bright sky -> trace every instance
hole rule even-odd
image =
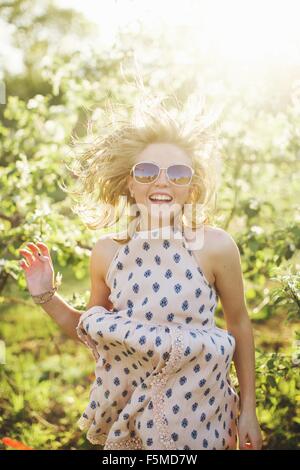
[[[163,23],[167,31],[174,31],[178,25],[187,25],[193,32],[193,43],[190,47],[197,48],[203,52],[213,51],[224,58],[238,62],[258,62],[267,60],[274,61],[278,60],[291,63],[300,63],[300,29],[299,25],[300,11],[300,0],[295,0],[97,0],[59,0],[59,6],[71,6],[81,11],[91,20],[98,24],[102,39],[110,43],[113,39],[117,30],[130,22],[133,28],[138,18],[147,26],[154,29],[157,24]],[[178,45],[181,42],[178,36]]]
[[[270,64],[278,64],[282,70],[289,65],[300,65],[300,0],[52,0],[60,7],[69,7],[79,10],[91,21],[98,25],[100,42],[109,48],[113,42],[117,32],[125,27],[137,33],[141,32],[154,37],[159,31],[158,26],[162,28],[172,47],[172,57],[176,63],[187,64],[199,60],[208,58],[214,65],[231,63],[241,70],[245,65],[246,75],[249,66],[252,74]],[[22,54],[20,50],[14,50],[9,43],[9,39],[14,29],[14,25],[4,25],[0,18],[0,42],[2,46],[0,53],[0,80],[1,78],[1,62],[5,63],[6,67],[16,71],[20,69],[22,61]],[[137,60],[141,58],[156,63],[149,51],[146,58],[143,48],[139,48],[135,43]],[[190,34],[183,34],[180,26],[185,26]],[[69,38],[73,46],[74,38]]]

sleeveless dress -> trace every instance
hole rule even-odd
[[[77,329],[78,336],[92,351],[96,361],[95,380],[91,388],[89,402],[78,423],[80,428],[87,431],[87,438],[91,443],[103,445],[104,450],[122,449],[167,450],[224,450],[237,448],[237,433],[239,396],[231,382],[229,371],[235,347],[235,338],[230,332],[215,326],[214,313],[218,299],[217,293],[200,268],[185,236],[184,232],[168,225],[170,237],[166,237],[165,229],[135,232],[127,244],[121,244],[114,256],[107,272],[106,281],[111,290],[110,299],[114,307],[111,311],[101,306],[93,306],[82,314]]]

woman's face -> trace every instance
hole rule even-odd
[[[161,170],[160,174],[155,182],[147,184],[140,183],[134,180],[132,175],[129,176],[128,183],[129,190],[136,202],[142,217],[141,228],[148,229],[149,227],[153,228],[159,225],[172,225],[179,217],[182,213],[184,204],[188,201],[192,188],[191,184],[187,186],[181,186],[175,185],[169,181],[165,170]],[[181,149],[175,145],[167,143],[154,143],[147,146],[136,158],[135,163],[144,161],[156,163],[160,167],[166,168],[173,164],[185,164],[192,167],[192,162],[190,157]],[[156,202],[151,201],[150,195],[162,193],[172,197],[170,202],[166,201]]]

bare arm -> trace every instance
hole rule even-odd
[[[30,292],[34,295],[45,291],[51,288],[53,284],[52,265],[50,254],[48,248],[43,244],[38,244],[38,248],[35,244],[31,243],[27,245],[31,252],[24,250],[19,250],[26,259],[27,266],[23,260],[23,266]],[[108,298],[110,291],[106,285],[104,279],[104,253],[107,253],[107,245],[108,241],[100,238],[91,251],[90,264],[91,287],[90,298],[86,310],[96,305],[99,305],[109,309],[110,305]],[[49,301],[40,305],[62,329],[68,336],[77,341],[81,342],[77,334],[76,330],[82,311],[72,308],[57,292]],[[40,260],[37,254],[39,250],[43,255],[43,261]],[[40,280],[43,276],[46,280],[42,288]],[[40,275],[42,270],[49,269],[49,273]]]
[[[80,341],[77,334],[76,330],[79,320],[82,311],[77,310],[73,308],[56,292],[50,300],[45,303],[40,305],[43,309],[61,328],[69,337],[77,341]]]
[[[218,239],[216,257],[214,264],[215,268],[215,283],[222,305],[228,331],[233,334],[236,340],[236,348],[233,358],[239,382],[241,402],[241,410],[246,408],[251,411],[255,412],[256,401],[255,394],[255,351],[253,333],[251,322],[247,310],[245,299],[240,257],[237,245],[231,237],[224,231],[219,230],[217,235]]]
[[[256,415],[255,369],[255,349],[252,325],[247,310],[244,292],[244,288],[240,257],[238,247],[232,237],[220,228],[216,233],[214,260],[213,264],[214,268],[215,282],[222,305],[228,331],[235,337],[236,343],[235,351],[233,357],[239,383],[240,391],[240,413],[238,422],[239,444],[239,449],[261,449],[262,445],[262,437],[260,427]]]

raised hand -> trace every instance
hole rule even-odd
[[[53,288],[55,283],[54,276],[54,271],[50,253],[47,246],[41,242],[37,242],[36,244],[29,242],[26,247],[27,249],[20,249],[19,253],[26,259],[22,259],[19,263],[20,266],[24,271],[28,289],[31,295],[39,295]]]

